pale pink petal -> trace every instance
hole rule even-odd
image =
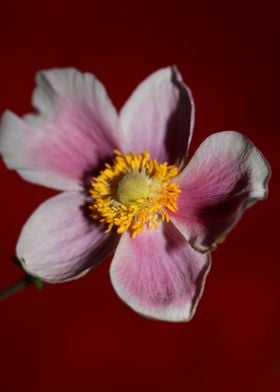
[[[17,257],[21,260],[23,268],[32,275],[37,276],[44,281],[53,282],[59,282],[76,277],[99,263],[108,257],[115,250],[117,238],[116,235],[104,234],[104,228],[97,222],[89,218],[84,196],[77,192],[65,192],[48,200],[39,206],[37,210],[33,213],[24,226],[19,238],[16,251]]]
[[[2,118],[0,133],[0,151],[7,166],[18,171],[26,180],[43,185],[62,190],[72,190],[77,189],[80,183],[104,160],[112,156],[113,149],[118,147],[116,140],[116,134],[118,126],[117,114],[102,85],[93,75],[70,68],[68,69],[56,69],[39,72],[36,79],[37,85],[33,95],[33,106],[38,110],[38,114],[31,114],[20,118],[11,112],[7,111]]]
[[[232,131],[226,131],[211,135],[202,143],[188,165],[176,181],[181,187],[181,193],[178,199],[178,211],[171,217],[173,222],[195,249],[205,251],[214,248],[217,243],[221,242],[241,216],[245,209],[258,200],[264,199],[267,195],[268,181],[270,174],[270,169],[268,164],[257,148],[242,134]]]
[[[145,148],[150,151],[152,158],[158,159],[160,162],[167,161],[171,164],[175,163],[179,165],[183,164],[186,157],[186,153],[192,136],[194,121],[194,105],[191,92],[184,84],[181,76],[175,67],[167,67],[156,72],[151,75],[138,86],[124,106],[120,113],[121,129],[122,134],[121,143],[122,151],[127,152],[135,151],[140,154]]]
[[[205,278],[210,266],[210,256],[195,251],[171,223],[154,230],[142,232],[133,240],[127,233],[123,234],[113,259],[110,272],[113,286],[117,293],[123,301],[136,311],[148,317],[170,321],[186,321],[191,318],[202,293]]]

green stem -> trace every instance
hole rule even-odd
[[[31,276],[27,275],[25,277],[14,284],[8,287],[2,291],[0,293],[0,301],[2,301],[8,298],[21,291],[29,285],[33,283],[34,283],[34,279]]]

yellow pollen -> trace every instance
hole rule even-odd
[[[177,208],[177,198],[180,191],[179,186],[171,181],[178,173],[177,167],[166,162],[160,163],[155,160],[150,159],[150,153],[146,150],[141,154],[137,155],[136,153],[124,154],[115,150],[115,157],[112,164],[106,164],[105,169],[101,171],[99,175],[91,180],[89,192],[92,198],[91,211],[91,217],[98,220],[108,226],[106,232],[109,232],[115,225],[118,233],[128,230],[134,239],[145,227],[150,230],[158,227],[158,223],[164,221],[169,222],[169,211],[174,212]]]

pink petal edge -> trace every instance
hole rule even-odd
[[[121,145],[122,151],[126,153],[134,151],[141,154],[145,148],[151,153],[151,157],[161,162],[166,161],[172,164],[183,165],[185,161],[188,148],[192,136],[194,124],[194,104],[191,91],[183,82],[182,78],[176,67],[167,67],[154,72],[139,85],[125,104],[120,113],[121,133]]]
[[[103,226],[90,219],[86,216],[86,208],[84,195],[77,192],[65,192],[51,198],[40,205],[30,217],[24,225],[19,238],[16,249],[18,259],[21,260],[23,268],[30,274],[36,276],[45,281],[53,283],[61,282],[79,277],[83,275],[89,270],[111,255],[116,248],[118,237],[113,234],[105,234]]]
[[[172,224],[168,224],[151,231],[145,231],[132,240],[128,233],[124,233],[117,248],[111,265],[110,272],[111,279],[114,289],[122,300],[135,311],[147,317],[168,321],[188,321],[193,315],[203,290],[205,279],[210,267],[210,255],[202,254],[194,250]]]
[[[9,111],[5,112],[1,121],[0,136],[0,152],[8,168],[17,170],[24,179],[42,185],[61,190],[77,190],[87,174],[95,169],[102,161],[112,157],[113,149],[118,148],[117,140],[118,118],[116,111],[108,97],[105,88],[93,75],[79,72],[73,68],[66,69],[55,69],[39,72],[36,78],[37,84],[32,97],[33,106],[38,110],[38,114],[31,114],[20,118]]]
[[[270,175],[270,167],[258,149],[243,135],[234,131],[225,131],[210,135],[200,146],[185,169],[175,181],[181,186],[181,193],[178,198],[178,211],[170,216],[172,221],[194,248],[199,251],[204,252],[215,248],[217,244],[221,242],[238,221],[246,209],[258,200],[262,200],[267,196],[268,182]]]

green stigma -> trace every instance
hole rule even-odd
[[[142,199],[148,196],[149,192],[149,187],[148,182],[146,177],[140,173],[129,173],[122,178],[118,185],[117,194],[117,198],[122,204],[128,205],[132,202]]]

